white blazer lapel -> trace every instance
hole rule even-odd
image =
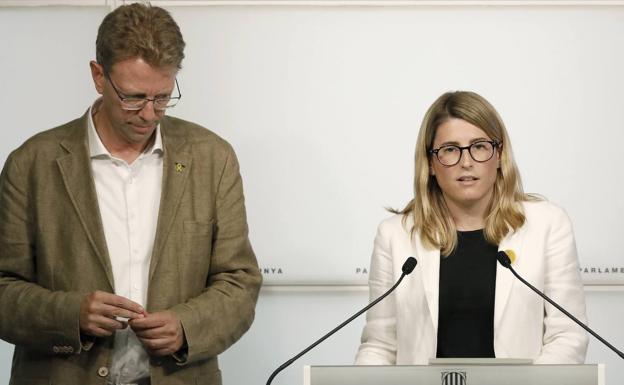
[[[497,262],[495,297],[494,327],[497,329],[504,313],[512,288],[515,283],[516,279],[512,272]],[[512,250],[519,256],[522,252],[523,240],[525,232],[523,227],[518,230],[518,231],[509,233],[500,243],[498,249],[499,251]]]
[[[439,300],[439,279],[440,257],[440,251],[437,249],[430,249],[424,248],[421,242],[418,238],[413,242],[414,254],[417,257],[419,273],[421,274],[425,294],[431,316],[434,330],[437,336]]]

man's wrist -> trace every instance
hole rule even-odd
[[[185,337],[182,346],[179,350],[172,354],[172,356],[177,363],[180,364],[184,364],[187,362],[188,358],[188,347]]]
[[[172,355],[177,364],[181,365],[186,363],[188,359],[188,345],[185,334],[184,329],[180,322],[180,326],[182,330],[182,346],[174,353]]]

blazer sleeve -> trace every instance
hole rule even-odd
[[[554,219],[551,223],[546,236],[544,293],[584,323],[587,323],[584,293],[580,275],[576,248],[571,221],[567,215],[562,209],[555,207]],[[543,343],[542,350],[539,356],[535,359],[535,363],[545,363],[554,364],[558,363],[575,364],[582,364],[585,360],[588,342],[588,337],[585,331],[552,305],[545,303]]]
[[[397,339],[396,324],[397,320],[396,307],[396,301],[393,293],[368,311],[366,318],[366,323],[361,338],[361,343],[356,356],[356,365],[394,365],[396,361]],[[382,222],[379,226],[376,235],[369,273],[369,288],[371,301],[385,293],[394,283],[394,270],[391,249],[391,239],[386,223]]]
[[[215,356],[224,351],[241,337],[249,328],[254,318],[255,306],[262,280],[255,256],[248,238],[248,230],[241,177],[237,160],[233,149],[228,145],[226,158],[219,182],[216,200],[215,229],[213,241],[209,276],[203,293],[170,309],[179,316],[182,323],[188,347],[187,356],[176,360],[182,365]]]
[[[81,348],[79,326],[79,313],[82,294],[75,292],[66,292],[50,290],[37,284],[36,245],[32,207],[33,203],[28,195],[28,173],[18,164],[16,151],[8,157],[0,177],[0,310],[3,314],[0,318],[0,338],[10,343],[24,346],[31,350],[52,354],[80,353]]]

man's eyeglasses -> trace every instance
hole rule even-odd
[[[122,94],[117,88],[108,74],[105,75],[105,76],[121,101],[121,106],[124,110],[133,111],[142,110],[149,101],[153,102],[154,110],[163,111],[176,105],[181,98],[181,95],[177,79],[175,79],[175,83],[177,92],[177,96],[161,96],[152,98],[129,96]]]
[[[484,140],[475,142],[467,146],[446,145],[436,149],[429,150],[429,154],[435,155],[440,163],[445,166],[453,166],[459,163],[464,150],[468,150],[468,152],[474,161],[479,162],[485,162],[491,159],[494,154],[495,149],[501,144],[497,141],[486,141]]]

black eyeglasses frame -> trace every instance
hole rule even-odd
[[[431,155],[435,155],[436,158],[443,166],[450,167],[457,165],[461,160],[464,150],[468,150],[469,155],[475,162],[482,163],[489,161],[493,157],[495,152],[498,150],[502,143],[496,140],[490,140],[492,141],[484,140],[480,140],[475,142],[474,142],[467,146],[447,145],[442,146],[436,149],[432,149],[427,152]],[[441,149],[446,147],[453,147],[459,149],[460,155],[455,163],[451,164],[446,164],[441,161],[438,154]],[[472,153],[470,148],[480,143],[488,143],[492,145],[492,153],[487,159],[483,160],[477,160]]]

